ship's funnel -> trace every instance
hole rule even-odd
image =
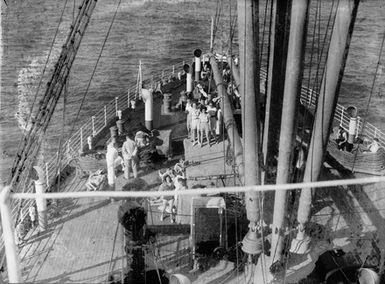
[[[243,252],[253,255],[261,254],[262,252],[262,239],[258,237],[256,229],[252,230],[253,229],[249,229],[248,233],[247,233],[242,242],[243,246],[242,247]]]

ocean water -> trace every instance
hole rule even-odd
[[[193,49],[200,48],[205,51],[209,48],[211,17],[215,15],[218,3],[222,3],[222,12],[216,36],[216,49],[220,51],[225,49],[230,29],[230,19],[236,12],[236,1],[205,1],[201,0],[145,1],[122,0],[113,26],[94,76],[78,121],[75,118],[118,2],[117,0],[104,0],[98,2],[70,75],[67,102],[63,116],[63,102],[60,100],[52,120],[43,146],[49,152],[55,151],[60,137],[67,138],[73,125],[80,125],[113,98],[126,93],[128,88],[136,81],[139,59],[142,59],[144,77],[148,78],[153,74],[158,74],[164,69],[192,57]],[[43,78],[37,101],[42,94],[67,34],[73,15],[81,1],[33,0],[7,0],[8,6],[1,2],[1,20],[3,56],[1,62],[0,129],[0,177],[5,176],[16,152],[23,128],[28,117],[47,57],[50,53],[47,69]],[[380,0],[368,0],[361,3],[356,23],[342,87],[339,102],[345,105],[356,105],[359,109],[359,115],[364,116],[379,54],[385,23],[384,3]],[[380,91],[385,88],[385,68],[378,78],[369,106],[367,120],[385,131],[385,100]],[[326,25],[332,1],[321,1],[322,31]],[[66,6],[51,53],[50,48],[65,2]],[[261,23],[264,22],[265,1],[261,1],[260,7]],[[314,14],[316,3],[312,3],[311,13]],[[263,36],[263,24],[259,30]],[[262,54],[268,54],[265,46]],[[267,43],[267,33],[263,40]]]

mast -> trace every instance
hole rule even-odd
[[[260,180],[259,156],[260,142],[259,97],[259,71],[260,67],[258,57],[259,18],[258,11],[258,1],[248,0],[238,0],[237,4],[238,18],[238,29],[240,61],[240,90],[242,101],[242,114],[245,170],[244,185],[260,185]],[[243,245],[242,250],[248,254],[249,264],[251,264],[251,256],[255,255],[259,256],[262,251],[262,241],[258,236],[257,229],[260,223],[260,213],[259,202],[260,194],[254,191],[245,192],[245,197],[247,217],[250,223],[248,232],[243,241]]]
[[[336,17],[327,57],[327,60],[320,90],[314,124],[304,176],[304,182],[309,182],[318,180],[321,170],[324,156],[328,142],[331,127],[345,66],[359,2],[359,0],[341,0],[338,5]],[[297,218],[299,225],[296,239],[292,241],[292,252],[300,254],[307,253],[309,246],[310,238],[305,235],[305,226],[308,221],[310,216],[312,192],[312,188],[304,188],[301,192]]]
[[[309,0],[297,0],[292,2],[291,12],[290,33],[289,38],[284,90],[283,104],[279,145],[279,151],[276,184],[284,184],[289,182],[289,176],[291,165],[291,155],[295,138],[297,106],[299,102],[302,80],[304,55],[306,40],[307,20],[309,5]],[[273,221],[271,255],[271,264],[282,259],[284,222],[286,211],[286,191],[275,191],[275,197]]]
[[[274,157],[278,152],[279,131],[276,130],[280,127],[281,119],[281,114],[283,97],[285,78],[285,73],[287,57],[287,53],[289,26],[289,19],[288,15],[291,1],[283,0],[273,0],[271,16],[272,25],[270,35],[270,43],[269,66],[267,80],[265,107],[265,116],[263,132],[263,137],[262,150],[264,157],[264,165],[273,166]],[[265,184],[265,179],[263,174],[262,181]]]

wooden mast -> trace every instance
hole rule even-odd
[[[309,5],[309,0],[297,0],[292,2],[291,12],[290,33],[289,38],[284,90],[283,104],[279,145],[279,151],[276,184],[284,184],[289,182],[289,177],[291,165],[291,156],[295,139],[296,120],[297,108],[299,101],[302,82],[303,66],[306,39],[307,21]],[[273,221],[271,255],[271,264],[282,259],[284,222],[286,211],[286,191],[275,191],[275,197]]]
[[[330,131],[335,110],[348,52],[359,2],[359,0],[341,0],[338,5],[336,17],[327,57],[327,60],[320,90],[314,124],[304,176],[304,182],[309,182],[318,180],[321,170],[324,156],[329,138]],[[309,221],[311,206],[312,192],[312,188],[304,188],[301,192],[297,218],[299,225],[296,239],[293,240],[291,252],[301,254],[308,252],[310,239],[305,233],[305,224]]]
[[[279,131],[281,120],[281,115],[285,78],[285,73],[287,57],[287,53],[289,26],[289,19],[288,15],[291,1],[283,0],[273,0],[272,6],[271,19],[272,23],[270,35],[270,43],[269,66],[267,78],[266,96],[265,103],[265,117],[263,131],[262,151],[264,158],[264,164],[268,166],[274,166],[275,162],[274,157],[278,152]],[[262,178],[262,183],[266,182],[264,172]]]
[[[240,92],[242,100],[242,111],[244,154],[245,170],[244,185],[259,185],[261,181],[259,163],[260,159],[259,155],[260,143],[260,128],[259,113],[260,109],[259,102],[259,70],[260,68],[258,46],[259,28],[258,1],[248,0],[238,0],[237,4],[238,20],[238,26],[240,74]],[[247,215],[249,222],[249,231],[244,238],[242,249],[248,256],[250,267],[252,269],[252,255],[260,256],[262,249],[262,242],[258,234],[257,230],[260,225],[260,211],[259,204],[260,194],[254,191],[245,193],[245,199]]]

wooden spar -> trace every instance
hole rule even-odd
[[[328,52],[327,60],[321,86],[310,145],[304,176],[304,182],[317,181],[320,174],[324,156],[328,142],[331,127],[345,66],[359,2],[359,0],[341,0],[338,5],[336,17]],[[300,196],[297,220],[299,224],[298,228],[297,237],[293,241],[291,251],[299,254],[308,252],[310,238],[305,235],[305,224],[309,221],[311,206],[312,188],[303,188]]]
[[[297,0],[292,2],[290,29],[284,90],[283,104],[279,145],[279,151],[276,184],[285,184],[289,182],[289,177],[291,165],[291,155],[295,138],[297,106],[299,103],[302,81],[302,74],[305,49],[307,20],[309,5],[309,0]],[[283,234],[284,222],[286,211],[286,191],[275,191],[275,197],[273,221],[271,255],[271,264],[282,259],[282,253],[284,236]]]
[[[263,132],[262,152],[264,157],[264,164],[272,167],[275,162],[274,156],[278,154],[278,149],[279,131],[276,130],[280,128],[284,87],[288,40],[289,26],[288,14],[289,14],[290,1],[284,0],[273,0],[272,15],[272,23],[270,37],[270,43],[269,66],[267,78],[267,83],[265,101],[265,116]],[[263,177],[261,182],[265,183],[265,178]]]
[[[258,1],[250,0],[237,0],[239,49],[240,55],[239,61],[240,63],[240,90],[242,101],[242,111],[244,151],[244,162],[245,168],[244,185],[255,185],[260,184],[259,150],[260,146],[259,139],[260,139],[259,100],[259,68],[260,70],[258,48],[259,26]],[[249,222],[249,229],[242,242],[242,250],[247,255],[248,259],[245,271],[245,283],[253,283],[253,272],[257,260],[262,251],[262,240],[258,230],[261,225],[260,210],[259,206],[260,198],[260,193],[253,191],[246,191],[245,195],[246,211]],[[256,255],[256,258],[251,257]]]
[[[211,17],[211,21],[210,36],[210,50],[211,54],[213,52],[214,40],[214,19],[215,18]]]
[[[240,75],[240,81],[241,83],[239,87],[242,100],[242,114],[243,130],[244,152],[248,154],[244,156],[245,170],[244,185],[253,185],[260,184],[259,151],[259,132],[260,128],[259,117],[259,80],[258,39],[259,16],[258,13],[258,1],[246,0],[237,0],[238,24]],[[258,200],[259,194],[255,192],[247,192],[245,197],[247,216],[248,220],[253,223],[254,227],[260,220],[260,216]]]
[[[235,162],[237,166],[240,179],[243,180],[244,174],[243,149],[240,136],[235,122],[233,114],[232,105],[229,98],[227,94],[226,88],[224,87],[222,77],[217,64],[215,57],[211,53],[210,58],[210,63],[212,67],[213,74],[217,89],[218,93],[218,96],[223,98],[222,111],[223,115],[224,123],[230,142],[233,147],[234,152]]]

